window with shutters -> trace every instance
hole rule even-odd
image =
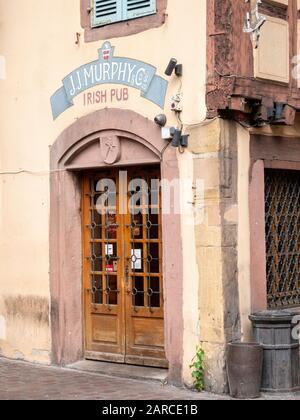
[[[111,24],[118,22],[125,21],[142,17],[150,15],[156,14],[156,0],[91,0],[91,28],[99,27]]]
[[[84,29],[84,36],[85,42],[91,42],[126,36],[136,34],[154,28],[158,28],[164,24],[166,20],[166,12],[168,4],[168,0],[80,0],[81,6],[81,25]]]

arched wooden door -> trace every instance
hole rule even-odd
[[[167,367],[164,346],[164,307],[162,265],[163,266],[160,187],[160,168],[151,166],[121,170],[117,169],[86,174],[83,181],[83,276],[85,339],[85,358],[141,365]]]

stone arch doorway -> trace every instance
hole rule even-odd
[[[51,168],[50,185],[50,278],[51,304],[52,356],[54,364],[68,364],[82,359],[84,355],[84,333],[82,277],[82,240],[81,199],[82,177],[84,171],[108,169],[117,167],[122,168],[134,165],[159,165],[162,177],[171,181],[179,176],[177,160],[175,150],[171,148],[165,149],[166,144],[161,138],[159,128],[151,121],[132,111],[113,109],[104,109],[79,119],[62,133],[51,148],[50,164]],[[169,381],[179,384],[182,382],[183,325],[182,312],[182,264],[180,215],[171,214],[162,216],[164,299],[165,352],[169,365]],[[116,153],[107,153],[100,148],[104,138],[116,143]]]

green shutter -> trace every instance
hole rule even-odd
[[[156,12],[156,0],[91,0],[91,27],[97,27],[107,25],[116,22],[123,21],[157,13]]]
[[[91,0],[91,10],[92,8],[91,15],[92,15],[91,22],[92,27],[102,26],[116,22],[121,21],[122,19],[122,0]]]
[[[148,15],[155,14],[156,12],[156,0],[123,0],[125,4],[125,12],[123,15],[123,19],[126,20],[132,19]]]

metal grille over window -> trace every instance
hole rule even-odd
[[[104,304],[109,307],[118,304],[118,296],[119,292],[117,282],[118,264],[119,258],[117,255],[117,234],[119,226],[117,223],[116,206],[116,193],[115,189],[111,189],[106,185],[102,185],[101,181],[92,179],[91,186],[91,235],[91,260],[92,292],[92,300],[93,304]]]
[[[266,236],[267,268],[267,284],[268,304],[269,308],[283,308],[296,306],[300,306],[300,173],[295,171],[271,170],[266,170],[265,185]]]
[[[150,170],[149,176],[145,176],[136,183],[132,179],[130,183],[129,196],[131,202],[129,205],[131,215],[130,232],[131,253],[128,259],[130,263],[130,275],[132,279],[132,286],[133,306],[137,312],[143,307],[148,309],[151,313],[155,308],[162,308],[163,304],[162,285],[162,250],[161,235],[160,192],[159,179],[155,178],[155,171],[152,178]]]

